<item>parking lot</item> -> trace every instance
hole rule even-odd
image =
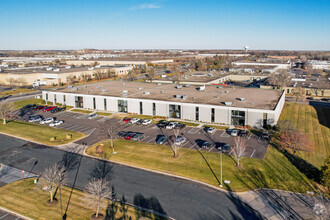
[[[91,145],[105,138],[94,131],[99,130],[101,123],[111,119],[110,118],[101,116],[91,119],[86,118],[90,115],[67,111],[63,111],[55,113],[37,111],[32,114],[41,115],[45,118],[50,117],[54,117],[58,120],[64,120],[63,124],[56,126],[58,128],[81,132],[90,135],[84,139],[77,141],[77,143],[87,142],[90,146]],[[232,151],[234,144],[234,137],[230,136],[230,131],[218,130],[211,134],[205,132],[203,128],[191,127],[185,127],[181,132],[180,136],[184,136],[186,140],[181,147],[212,152],[219,152],[217,147],[228,144],[232,147],[229,153]],[[171,130],[157,128],[156,124],[143,125],[131,124],[122,122],[121,119],[115,119],[121,121],[122,128],[119,130],[129,132],[145,133],[145,137],[140,141],[147,143],[155,143],[162,135],[169,137],[175,133]],[[249,133],[246,137],[241,137],[246,140],[246,147],[245,156],[249,157],[262,159],[265,155],[268,145],[268,141],[253,134]],[[201,148],[202,143],[206,141],[212,145],[205,149]],[[47,124],[43,126],[49,126]]]

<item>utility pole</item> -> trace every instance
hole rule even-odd
[[[222,187],[222,147],[220,147],[220,183],[219,187]]]

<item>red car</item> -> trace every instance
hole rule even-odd
[[[45,108],[44,107],[43,112],[47,112],[52,110],[53,109],[57,107],[55,106],[50,106]]]
[[[123,122],[127,123],[132,119],[130,118],[125,118],[124,117]]]
[[[132,132],[128,133],[125,137],[126,140],[129,140],[137,134],[135,133],[130,133]]]
[[[32,109],[36,111],[37,110],[41,110],[45,108],[44,106],[40,105],[36,106]]]

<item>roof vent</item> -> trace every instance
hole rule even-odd
[[[178,85],[174,88],[181,89],[182,87],[182,85]]]
[[[178,99],[181,98],[181,95],[179,94],[175,95],[174,94],[174,98]]]
[[[191,85],[190,84],[186,84],[185,87],[189,88]]]
[[[243,101],[246,99],[242,97],[240,98],[238,98],[238,100]]]
[[[150,95],[150,92],[149,91],[145,91],[144,93],[143,91],[143,94],[148,95]]]
[[[121,92],[125,93],[128,93],[128,90],[124,90]]]
[[[144,88],[142,87],[137,88],[140,90],[141,90]]]
[[[102,89],[102,92],[105,93],[107,92],[107,89]]]
[[[158,86],[163,84],[161,84],[161,83],[157,83]]]
[[[187,100],[188,96],[187,95],[183,95],[182,98],[182,100]]]
[[[201,91],[205,91],[205,85],[198,88],[200,89],[197,90]]]
[[[234,103],[231,102],[224,102],[225,105],[230,106]]]

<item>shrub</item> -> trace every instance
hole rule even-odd
[[[45,100],[41,100],[41,104],[46,104],[46,101]]]
[[[49,101],[48,100],[47,105],[53,105],[53,102]]]

